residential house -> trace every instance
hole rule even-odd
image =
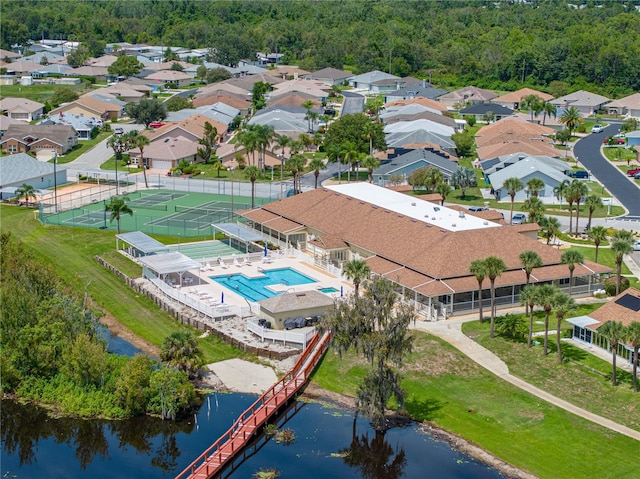
[[[549,127],[531,123],[520,117],[508,117],[483,127],[476,133],[477,156],[482,160],[519,152],[523,152],[532,155],[540,155],[556,157],[560,155],[560,151],[555,149],[551,137],[555,130]]]
[[[396,80],[401,81],[400,77],[376,70],[374,70],[363,74],[349,77],[348,82],[351,87],[360,90],[364,90],[372,92],[374,91],[374,83],[383,80]]]
[[[264,109],[257,112],[247,123],[250,124],[271,125],[278,134],[286,134],[289,136],[296,137],[301,133],[307,133],[309,129],[309,125],[305,117],[307,113],[306,109],[299,107],[291,107],[289,108],[277,106]]]
[[[282,59],[284,55],[281,53],[270,53],[256,52],[256,64],[264,66],[276,65],[282,63]]]
[[[200,114],[196,114],[185,119],[177,123],[168,123],[161,127],[154,130],[144,130],[141,134],[145,135],[152,141],[163,140],[167,138],[175,138],[182,137],[193,142],[198,143],[203,136],[205,131],[205,123],[210,123],[218,131],[218,141],[222,141],[227,131],[227,126],[212,119]]]
[[[582,90],[551,100],[550,103],[556,106],[558,111],[557,113],[558,117],[562,115],[563,112],[570,107],[575,107],[585,116],[592,115],[598,111],[603,110],[605,105],[611,101],[609,98],[597,94]]]
[[[500,257],[507,266],[506,272],[496,278],[496,303],[498,307],[511,307],[520,304],[520,292],[527,282],[519,256],[525,250],[535,251],[542,258],[543,266],[534,270],[531,280],[534,284],[550,283],[568,291],[569,270],[561,261],[562,252],[537,241],[537,225],[504,226],[466,211],[433,204],[411,196],[364,182],[317,189],[240,213],[247,225],[267,236],[272,243],[285,247],[289,245],[310,256],[309,260],[319,267],[341,268],[352,259],[359,258],[366,262],[374,276],[381,276],[394,283],[400,299],[411,304],[427,319],[434,320],[478,310],[478,281],[469,271],[470,262],[493,255]],[[609,272],[610,268],[586,260],[574,270],[575,282],[571,292],[575,295],[590,295],[603,284],[597,274]],[[485,291],[483,304],[488,307],[490,302]]]
[[[313,103],[312,110],[319,114],[322,114],[324,110],[322,106],[322,101],[309,95],[300,93],[292,93],[286,92],[275,97],[271,96],[268,103],[269,107],[301,107],[301,105],[307,101],[311,101]]]
[[[144,164],[149,168],[160,170],[169,170],[176,167],[180,162],[184,160],[190,163],[201,162],[202,160],[197,155],[200,145],[189,138],[185,138],[181,136],[173,137],[167,136],[158,138],[153,141],[143,149]],[[129,151],[133,164],[137,165],[141,163],[141,151],[137,148]]]
[[[504,118],[510,117],[514,114],[514,110],[494,103],[476,103],[460,110],[459,111],[460,114],[466,116],[471,116],[475,117],[477,121],[484,121],[486,122],[489,117],[491,122],[498,121]]]
[[[419,97],[435,100],[440,97],[450,92],[444,89],[436,88],[426,82],[424,79],[420,85],[405,86],[395,91],[387,93],[385,97],[385,103],[393,102],[399,100],[407,100]]]
[[[209,86],[215,86],[219,87],[223,84],[231,85],[250,93],[253,89],[253,86],[258,82],[268,83],[273,86],[285,82],[282,78],[264,73],[245,75],[234,78],[231,78]]]
[[[491,102],[514,110],[518,110],[521,108],[522,100],[526,97],[532,95],[538,96],[543,102],[547,102],[553,99],[552,95],[529,88],[523,88],[514,92],[510,92],[506,94],[493,99]]]
[[[6,62],[15,60],[21,57],[22,56],[18,53],[2,49],[0,49],[0,60],[4,61]]]
[[[435,100],[422,96],[416,96],[416,97],[404,99],[397,99],[384,104],[385,111],[394,111],[400,108],[411,105],[419,105],[433,112],[442,114],[448,111],[447,107]]]
[[[66,167],[47,162],[40,161],[25,153],[19,153],[11,155],[0,157],[0,200],[8,199],[15,196],[15,191],[24,184],[30,185],[39,192],[43,194],[45,189],[61,185],[67,183],[67,172]]]
[[[352,72],[337,69],[328,67],[316,71],[305,76],[310,79],[322,82],[330,86],[336,86],[345,84],[349,78],[353,76]]]
[[[611,346],[607,338],[599,333],[600,329],[608,322],[617,321],[626,326],[640,321],[640,290],[633,288],[628,288],[591,313],[582,316],[567,318],[567,322],[573,325],[572,338],[583,343],[603,349],[611,354]],[[616,355],[632,363],[633,359],[633,347],[624,341],[618,344]]]
[[[274,99],[286,94],[295,93],[304,95],[322,101],[326,101],[330,88],[323,83],[312,80],[307,80],[298,79],[294,80],[290,80],[274,85],[272,90],[269,94],[269,98]]]
[[[96,83],[105,83],[109,81],[115,81],[116,77],[108,73],[107,67],[99,66],[80,66],[80,67],[65,71],[65,75],[71,77],[90,77],[94,78]]]
[[[511,201],[508,190],[503,187],[505,180],[514,177],[522,181],[524,188],[516,192],[515,201],[521,202],[531,195],[526,186],[527,182],[534,177],[542,180],[545,186],[537,195],[544,203],[545,199],[554,200],[554,188],[565,181],[571,181],[565,173],[568,164],[555,158],[531,156],[520,153],[502,158],[500,162],[491,166],[490,162],[482,162],[485,176],[494,191],[495,196],[498,201]]]
[[[304,78],[311,73],[296,66],[282,65],[278,65],[275,69],[266,71],[265,74],[276,76],[284,80],[295,80]]]
[[[450,138],[455,132],[455,123],[447,125],[441,122],[428,119],[417,119],[419,120],[407,121],[400,121],[395,123],[387,124],[384,127],[385,134],[390,134],[402,132],[407,132],[419,130],[424,130],[443,136]]]
[[[448,126],[456,129],[456,122],[453,118],[444,115],[440,112],[435,112],[431,109],[419,104],[415,103],[404,106],[385,108],[380,115],[380,119],[386,124],[395,123],[399,121],[405,121],[407,122],[415,120],[424,119],[428,120]]]
[[[625,138],[627,139],[627,147],[629,148],[634,147],[639,150],[640,146],[640,130],[636,130],[636,131],[629,132],[625,134]],[[637,154],[635,158],[638,158]]]
[[[94,117],[92,118],[88,118],[81,115],[66,114],[62,113],[50,115],[45,119],[41,120],[36,124],[41,125],[69,125],[73,127],[78,134],[78,140],[87,140],[91,139],[91,134],[93,130],[101,126],[102,121]]]
[[[408,148],[408,145],[416,145],[425,144],[434,145],[438,148],[445,151],[452,156],[456,156],[456,143],[452,141],[450,136],[438,134],[424,129],[417,129],[419,130],[404,131],[387,134],[385,138],[388,148]]]
[[[64,60],[65,64],[67,59],[58,53],[47,51],[42,51],[26,57],[21,57],[22,60],[32,62],[44,66],[51,64],[56,64],[60,60]]]
[[[63,155],[77,145],[78,139],[78,134],[72,126],[66,125],[38,125],[23,124],[19,125],[10,125],[3,136],[0,142],[0,146],[4,152],[11,154],[33,152],[39,157],[50,158],[56,154]]]
[[[15,77],[19,78],[23,76],[31,76],[31,73],[38,70],[42,66],[41,64],[26,60],[20,60],[16,61],[13,61],[9,63],[0,60],[0,67],[6,68],[6,74],[15,76]]]
[[[227,128],[240,113],[240,110],[227,105],[223,103],[218,103],[211,105],[207,105],[192,109],[185,109],[174,112],[168,112],[165,122],[179,122],[197,114],[204,116],[227,126]]]
[[[449,182],[453,173],[458,167],[458,163],[447,158],[445,154],[439,154],[438,150],[431,150],[424,148],[417,148],[401,154],[397,152],[389,156],[387,160],[382,160],[379,167],[373,173],[373,182],[381,186],[385,186],[391,177],[395,175],[401,175],[405,180],[416,170],[425,167],[433,167],[439,169],[442,173],[445,181]]]
[[[7,97],[0,100],[0,110],[11,119],[26,122],[30,122],[39,118],[44,114],[44,109],[45,105],[41,103],[24,98],[17,98]]]
[[[50,114],[55,114],[59,113],[79,115],[91,118],[93,117],[105,120],[112,120],[122,118],[126,103],[110,95],[101,95],[99,90],[94,91],[82,96],[75,101],[63,104],[51,111]]]
[[[119,82],[107,87],[97,89],[92,93],[104,96],[108,95],[118,99],[126,103],[133,103],[138,104],[142,98],[149,97],[150,88],[145,86],[142,88],[135,87],[130,84],[123,82]]]
[[[179,88],[186,87],[192,84],[192,77],[185,73],[181,71],[173,70],[160,70],[143,77],[147,80],[158,81],[163,82],[166,84],[171,84],[175,85]]]
[[[438,101],[444,104],[450,110],[458,110],[467,106],[479,103],[486,103],[498,97],[498,95],[491,91],[478,88],[474,86],[469,86],[458,90],[450,92],[438,97]]]
[[[640,93],[635,93],[626,97],[618,99],[606,104],[605,108],[608,114],[634,118],[640,121]]]
[[[23,122],[21,121],[12,119],[5,115],[0,115],[0,137],[1,139],[4,134],[4,132],[8,129],[10,125],[16,125],[23,124]]]

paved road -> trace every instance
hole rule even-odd
[[[628,211],[627,218],[640,219],[640,188],[622,172],[604,157],[600,151],[604,137],[619,133],[619,124],[612,124],[605,129],[603,133],[597,134],[591,134],[579,140],[574,147],[574,153],[576,157],[583,166],[595,176]]]
[[[468,317],[436,322],[417,322],[415,327],[435,335],[448,342],[465,354],[471,359],[494,374],[517,387],[534,395],[569,412],[614,431],[640,441],[640,432],[590,412],[552,395],[510,374],[507,365],[499,358],[490,351],[475,342],[462,333],[461,326],[463,322],[478,319],[474,317]]]

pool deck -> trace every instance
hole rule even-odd
[[[245,255],[236,255],[231,257],[223,257],[224,266],[214,261],[205,261],[205,266],[199,270],[190,270],[183,275],[182,286],[175,286],[182,292],[211,305],[217,305],[222,304],[246,307],[250,302],[232,289],[228,289],[215,281],[210,277],[227,275],[242,274],[250,278],[264,276],[261,270],[291,268],[315,280],[317,282],[297,285],[274,284],[267,287],[275,292],[298,292],[315,290],[332,287],[336,289],[335,293],[324,293],[331,298],[339,298],[341,287],[344,295],[350,294],[352,290],[351,284],[319,268],[299,259],[295,256],[277,255],[266,260],[252,256],[248,263],[244,262]],[[175,274],[171,277],[176,283],[180,280]]]

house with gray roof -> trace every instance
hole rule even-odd
[[[305,120],[306,111],[304,108],[304,113],[295,113],[283,108],[273,108],[275,109],[262,110],[248,121],[249,124],[256,124],[271,125],[275,131],[280,133],[287,132],[298,134],[307,132],[309,127],[307,119]]]
[[[15,190],[26,184],[33,186],[35,189],[40,191],[67,183],[67,172],[66,167],[46,162],[39,161],[26,153],[19,153],[17,154],[0,157],[0,199],[6,199],[15,196]]]
[[[273,329],[284,329],[284,321],[298,317],[302,317],[323,316],[335,307],[334,299],[320,291],[308,290],[281,294],[259,301],[261,314],[270,321]]]
[[[486,102],[498,97],[498,95],[491,91],[475,87],[476,86],[468,86],[452,92],[447,93],[439,97],[438,100],[450,109],[455,110],[466,107],[467,105]]]
[[[11,119],[25,122],[29,122],[39,118],[43,115],[45,105],[35,101],[24,98],[18,98],[8,97],[0,100],[0,110],[6,114]]]
[[[497,169],[497,165],[492,166],[495,172],[486,175],[495,193],[496,198],[500,201],[511,200],[508,191],[503,185],[506,179],[513,177],[520,179],[525,187],[516,193],[515,198],[516,203],[523,201],[529,196],[525,186],[530,178],[540,178],[544,183],[544,189],[538,193],[538,197],[544,202],[551,202],[555,200],[554,192],[554,188],[564,181],[572,179],[563,173],[567,167],[566,163],[562,162],[558,165],[557,160],[550,158],[547,159],[538,157],[527,156],[525,157],[514,157],[515,162],[501,169]]]
[[[615,100],[605,105],[606,110],[609,114],[632,117],[636,119],[640,120],[640,93],[634,93],[634,94]]]
[[[353,77],[352,71],[350,72],[333,68],[328,67],[316,71],[303,77],[323,82],[330,86],[337,85],[341,85],[351,77]]]
[[[493,115],[493,121],[497,121],[507,117],[512,116],[515,112],[510,108],[494,103],[476,103],[458,111],[463,115],[474,116],[477,121],[485,121],[485,117],[491,112]]]
[[[179,122],[194,115],[198,114],[214,120],[225,125],[229,126],[236,117],[241,113],[239,109],[230,106],[220,102],[210,105],[206,105],[192,109],[185,109],[173,112],[168,112],[165,122]]]
[[[557,117],[560,117],[564,111],[571,107],[575,107],[584,115],[590,115],[604,108],[604,105],[612,101],[608,98],[591,92],[580,90],[553,100],[549,102],[557,107]]]
[[[399,81],[402,79],[400,77],[386,73],[376,70],[359,75],[348,77],[348,82],[350,86],[356,89],[364,90],[373,91],[373,84],[381,80],[395,80]]]
[[[402,121],[385,125],[384,130],[385,134],[389,134],[401,132],[406,132],[418,130],[426,130],[443,136],[450,137],[455,133],[455,126],[450,125],[446,125],[442,123],[426,119],[417,119],[419,120],[407,121]]]
[[[73,127],[78,134],[78,140],[86,140],[91,139],[91,132],[102,124],[102,121],[95,118],[86,117],[82,115],[70,114],[65,114],[61,112],[60,113],[51,115],[45,119],[38,122],[37,125],[68,125]]]
[[[405,100],[420,97],[428,98],[434,100],[445,94],[449,93],[449,90],[436,88],[426,82],[426,80],[422,80],[422,84],[404,87],[392,92],[387,92],[385,99],[385,103],[387,103],[398,100]]]
[[[438,146],[444,150],[449,152],[454,156],[456,153],[456,146],[449,136],[442,135],[423,129],[421,129],[403,132],[398,132],[387,134],[385,138],[388,148],[396,148],[411,144],[433,144]]]
[[[373,173],[374,182],[382,186],[386,185],[390,177],[394,175],[399,175],[407,179],[415,170],[425,167],[434,167],[439,169],[442,173],[446,181],[450,180],[451,176],[458,166],[457,162],[452,161],[446,158],[442,155],[428,149],[418,148],[396,156],[391,157],[387,160],[382,160],[380,166]]]

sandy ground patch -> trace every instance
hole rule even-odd
[[[205,367],[210,371],[213,372],[227,388],[232,391],[257,394],[261,394],[274,384],[278,379],[275,372],[272,368],[239,359],[232,359],[210,364]]]

